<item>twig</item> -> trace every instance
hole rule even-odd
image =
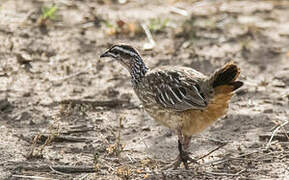
[[[272,140],[278,140],[280,142],[285,142],[289,141],[289,139],[286,135],[288,134],[284,132],[285,133],[279,133],[275,134]],[[272,133],[263,133],[265,134],[260,134],[259,136],[259,140],[261,141],[265,141],[266,139],[266,141],[272,137]]]
[[[56,171],[63,173],[92,173],[96,172],[96,170],[94,166],[58,166],[40,165],[29,165],[25,164],[27,165],[20,165],[15,168],[18,170],[25,170],[41,172],[49,172],[53,170]]]
[[[283,127],[285,126],[281,127],[283,132],[287,138],[288,142],[289,140],[288,132],[285,131],[287,130]]]
[[[185,16],[188,16],[188,12],[185,10],[181,9],[177,7],[171,7],[170,11],[171,9],[171,13],[172,12]]]
[[[211,164],[215,165],[220,164],[226,162],[235,158],[239,158],[250,155],[256,153],[260,152],[260,150],[258,150],[244,154],[234,157],[225,158],[218,160],[211,161],[203,164],[200,164],[199,167],[204,166],[211,165]]]
[[[120,146],[121,134],[122,123],[123,117],[121,117],[119,118],[119,122],[118,131],[117,129],[118,133],[117,131],[116,144],[118,148]]]
[[[256,158],[255,159],[259,161],[262,159],[260,158],[263,158],[267,156],[273,157],[270,155],[278,154],[283,153],[281,154],[286,154],[286,151],[281,151],[283,152],[278,151],[276,152],[272,152],[265,154],[261,154],[263,155],[259,156]],[[268,158],[267,157],[267,159],[268,159]]]
[[[226,173],[213,172],[209,172],[207,171],[204,173],[213,174],[211,175],[225,176],[236,176],[240,174],[246,170],[247,169],[242,169],[242,170],[234,174]]]
[[[149,148],[145,141],[144,142],[144,138],[141,138],[140,140],[145,146],[147,151]]]
[[[65,81],[74,77],[85,74],[88,74],[89,71],[87,70],[83,71],[77,72],[76,73],[66,76],[62,78],[51,80],[52,82],[56,82]]]
[[[149,43],[145,43],[144,45],[144,49],[147,50],[154,48],[155,44],[156,45],[155,41],[154,41],[151,33],[149,29],[145,23],[142,23],[141,25],[142,27],[145,32],[146,36],[149,41]]]
[[[81,104],[84,105],[88,105],[94,108],[98,107],[117,108],[136,109],[140,109],[140,107],[136,105],[132,104],[131,104],[129,100],[113,99],[114,100],[98,101],[84,100],[78,99],[66,99],[68,100],[56,101],[55,102],[48,104],[40,104],[43,106],[48,107],[52,107],[57,106],[60,104],[69,105],[73,106]]]
[[[61,132],[61,134],[68,134],[77,133],[81,133],[91,131],[95,130],[94,129],[94,127],[81,127],[83,128],[75,129],[71,129]]]
[[[51,180],[58,180],[56,179],[43,177],[37,176],[33,176],[19,175],[12,175],[12,177],[23,178],[36,179]]]
[[[55,170],[52,166],[49,166],[50,169],[57,174],[65,175],[69,175],[70,174],[60,172]]]
[[[100,101],[96,101],[80,100],[64,100],[57,103],[62,104],[70,104],[74,105],[79,104],[88,104],[93,106],[94,107],[98,106],[113,107],[120,106],[124,104],[128,104],[129,102],[129,100],[121,100],[115,99],[117,100]]]
[[[79,178],[78,180],[82,180],[88,177],[89,175],[90,174],[85,174],[85,175]]]
[[[30,150],[26,156],[27,160],[28,159],[35,157],[34,152],[36,148],[37,141],[39,137],[39,134],[38,134],[34,136],[31,147],[30,146]],[[21,138],[22,139],[28,140],[29,143],[31,138],[27,138],[22,135]]]
[[[153,179],[166,179],[165,177],[168,176],[180,174],[188,174],[192,175],[192,173],[194,177],[197,177],[201,175],[202,174],[203,174],[202,172],[198,172],[198,171],[194,169],[195,170],[191,170],[181,169],[176,170],[168,169],[170,170],[165,170],[149,171],[143,171],[138,173],[141,174],[146,174],[155,176],[156,175],[162,175],[163,177],[164,178],[150,178]]]
[[[126,155],[131,162],[132,163],[134,163],[136,160],[135,159],[131,157],[126,153]]]
[[[270,147],[271,143],[271,142],[273,139],[273,138],[277,132],[277,130],[278,132],[280,128],[284,126],[289,122],[287,121],[285,121],[285,122],[278,126],[273,132],[271,137],[266,146],[266,150],[267,149]]]
[[[229,142],[228,141],[220,140],[213,138],[208,138],[206,137],[204,138],[215,143],[216,144],[220,145],[224,144],[228,144]]]
[[[51,141],[52,142],[88,142],[96,139],[96,137],[83,137],[73,136],[59,135],[55,135]],[[49,138],[51,137],[51,134],[40,134],[38,140],[39,141],[44,142]]]
[[[208,153],[202,156],[195,161],[198,161],[208,156],[219,149],[225,146],[226,145],[228,144],[226,143],[225,143],[221,145],[212,150]]]
[[[109,163],[103,161],[102,164],[103,165],[109,169],[113,172],[116,170],[111,166],[110,167]]]

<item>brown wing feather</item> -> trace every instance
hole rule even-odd
[[[207,99],[201,94],[203,94],[197,81],[189,76],[186,76],[184,72],[180,72],[176,70],[165,70],[155,71],[147,75],[146,77],[152,88],[152,92],[154,92],[155,99],[158,104],[163,107],[178,111],[184,111],[190,109],[204,109],[207,105]]]

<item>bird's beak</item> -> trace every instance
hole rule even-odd
[[[100,55],[100,58],[107,57],[114,57],[114,54],[110,53],[112,52],[107,51]]]

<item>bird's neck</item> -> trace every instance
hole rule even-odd
[[[145,76],[149,69],[146,66],[141,58],[139,57],[141,59],[139,59],[133,63],[131,65],[130,70],[131,80],[134,85],[136,85],[142,81],[143,77],[145,77]]]

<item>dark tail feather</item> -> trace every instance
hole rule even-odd
[[[243,85],[243,82],[239,81],[235,81],[238,77],[240,73],[240,69],[237,66],[237,65],[232,62],[230,62],[226,64],[221,68],[219,69],[210,77],[212,84],[213,88],[224,85],[229,85],[233,86],[233,90],[235,90],[239,88]]]
[[[233,90],[235,90],[239,88],[243,85],[243,82],[239,81],[235,81],[228,84],[232,86],[233,86]]]

